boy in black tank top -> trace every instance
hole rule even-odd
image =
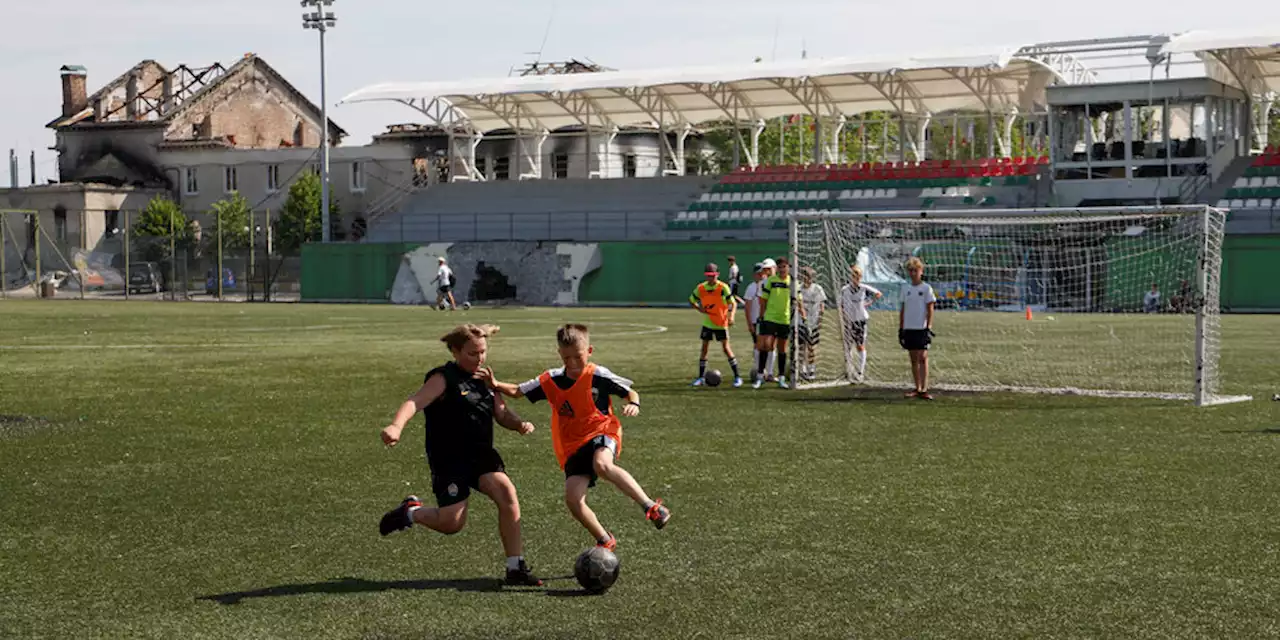
[[[419,410],[425,414],[425,446],[437,507],[424,507],[418,497],[411,495],[382,517],[379,528],[382,535],[409,528],[415,523],[445,534],[458,533],[465,524],[468,499],[473,489],[488,496],[498,508],[500,534],[507,558],[506,582],[511,585],[538,586],[543,584],[532,572],[523,558],[519,506],[515,488],[506,472],[502,458],[493,446],[493,421],[523,435],[534,431],[534,426],[520,418],[474,374],[483,365],[487,352],[487,336],[497,332],[497,326],[462,325],[442,338],[455,360],[426,373],[423,386],[400,407],[392,423],[382,430],[381,437],[386,446],[396,446],[406,424]]]

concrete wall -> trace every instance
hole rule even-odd
[[[164,131],[160,125],[128,125],[128,126],[104,128],[65,129],[57,132],[55,149],[59,154],[59,177],[62,182],[72,182],[87,177],[88,171],[98,159],[113,153],[121,157],[134,160],[143,165],[157,166],[159,157],[158,147],[164,140]],[[127,180],[136,179],[143,176],[123,175],[119,178]]]
[[[107,227],[110,219],[114,217],[119,228],[124,226],[123,211],[139,211],[162,191],[111,187],[98,185],[60,184],[14,189],[0,189],[0,214],[6,223],[4,243],[8,270],[12,272],[18,268],[17,260],[24,258],[33,264],[36,246],[30,242],[33,225],[27,215],[3,211],[38,210],[40,231],[38,235],[42,262],[45,269],[67,269],[63,260],[72,261],[75,249],[98,250],[118,242]]]
[[[238,190],[256,210],[283,208],[292,180],[311,167],[319,168],[319,157],[315,149],[240,150],[214,149],[210,150],[169,150],[162,153],[160,159],[161,166],[179,186],[176,198],[188,213],[206,212],[215,202],[229,196],[224,184],[227,168],[234,168]],[[345,218],[353,218],[412,182],[414,173],[411,148],[404,145],[380,144],[362,147],[336,147],[330,152],[331,195],[339,204]],[[190,193],[185,189],[188,170],[195,173],[198,192]],[[353,185],[352,175],[356,164],[363,175],[363,189]],[[279,181],[276,190],[268,189],[268,175],[273,166]]]

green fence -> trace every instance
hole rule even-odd
[[[344,244],[307,244],[303,246],[302,259],[301,298],[305,301],[388,301],[390,291],[404,254],[420,246],[408,243]]]
[[[1275,312],[1280,311],[1280,288],[1275,283],[1280,273],[1280,235],[1243,235],[1227,237],[1225,242],[1221,298],[1223,309],[1229,311],[1262,311]]]
[[[580,285],[579,300],[582,304],[682,304],[700,277],[706,261],[715,261],[727,274],[727,255],[735,255],[744,271],[763,258],[785,255],[786,243],[774,241],[729,241],[721,242],[626,242],[600,243],[601,267],[587,274]],[[301,285],[303,301],[386,301],[403,255],[421,245],[409,243],[311,245],[304,246]],[[1225,311],[1280,311],[1280,289],[1270,284],[1280,272],[1280,235],[1227,236],[1224,251],[1222,304]],[[1160,270],[1145,264],[1137,270],[1144,273],[1157,270],[1162,290],[1171,295],[1186,260],[1180,256],[1164,256]],[[1126,299],[1141,300],[1141,289],[1150,285],[1146,278],[1124,285],[1135,289],[1124,294]]]
[[[697,284],[704,279],[703,272],[706,262],[716,262],[723,274],[721,279],[728,280],[727,256],[736,256],[745,281],[749,281],[752,264],[768,257],[786,256],[787,243],[775,241],[748,241],[639,243],[635,242],[599,243],[602,267],[586,275],[580,285],[579,300],[582,304],[684,304]]]

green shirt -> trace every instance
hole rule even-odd
[[[791,295],[791,286],[792,280],[790,276],[784,278],[774,275],[764,282],[758,296],[765,301],[765,311],[762,319],[766,322],[785,325],[790,325],[792,312]]]

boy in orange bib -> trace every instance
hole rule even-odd
[[[611,396],[628,399],[621,413],[629,418],[639,415],[640,399],[630,381],[588,361],[594,350],[590,345],[588,327],[578,324],[568,324],[557,330],[557,341],[564,366],[544,373],[518,386],[497,381],[488,369],[480,373],[494,390],[513,398],[526,397],[533,403],[546,399],[552,406],[551,430],[555,454],[565,474],[565,500],[570,513],[597,539],[597,545],[613,551],[617,544],[616,538],[604,528],[586,502],[587,491],[601,477],[612,483],[643,508],[647,519],[659,529],[663,528],[672,515],[660,500],[652,500],[630,474],[615,462],[620,453],[622,438],[621,424],[613,409]]]

